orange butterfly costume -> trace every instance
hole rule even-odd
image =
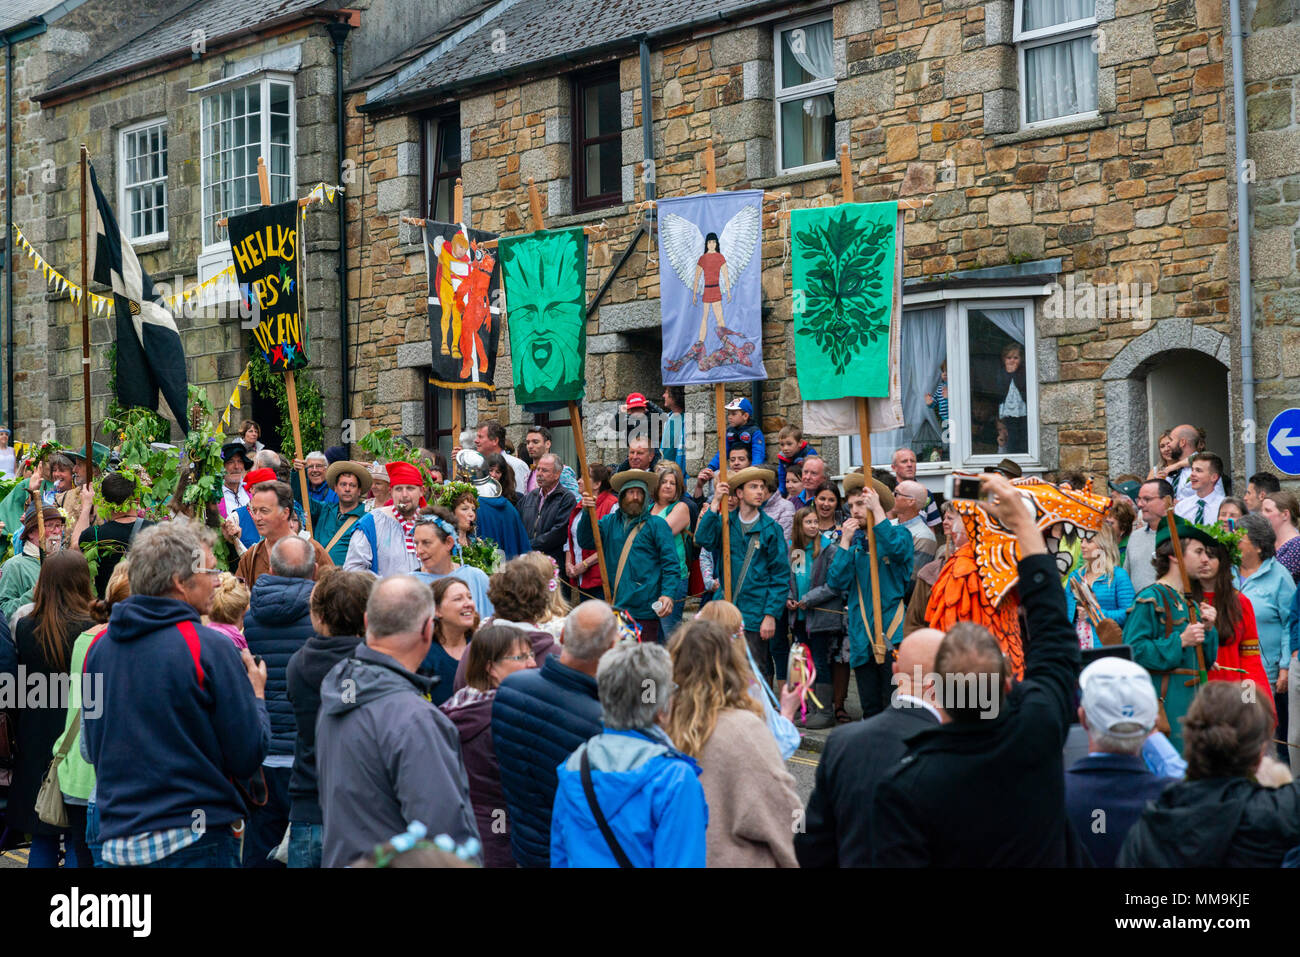
[[[944,565],[932,589],[924,616],[929,626],[944,631],[960,621],[973,622],[985,626],[996,637],[1018,680],[1024,673],[1024,651],[1018,618],[1018,598],[1014,588],[1018,580],[1019,548],[1015,536],[975,502],[955,499],[953,503],[969,538]],[[1025,477],[1011,480],[1021,494],[1027,508],[1031,508],[1063,575],[1069,570],[1070,552],[1057,550],[1063,534],[1073,531],[1088,539],[1100,530],[1111,499],[1093,494],[1090,480],[1084,490],[1063,489],[1037,478]]]

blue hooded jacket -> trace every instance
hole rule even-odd
[[[103,678],[99,703],[83,695],[83,731],[88,759],[96,768],[101,839],[124,838],[164,829],[194,826],[200,810],[204,826],[210,829],[247,817],[248,811],[230,778],[246,779],[256,773],[267,751],[271,730],[265,703],[255,696],[238,651],[228,637],[201,625],[198,611],[177,599],[134,595],[114,604],[107,631],[89,648],[84,673]],[[198,635],[201,681],[189,648],[176,625],[191,621]]]
[[[477,532],[480,537],[494,541],[500,548],[508,560],[531,551],[531,546],[525,526],[517,509],[505,497],[480,497],[477,506]]]
[[[580,770],[583,751],[589,755],[594,793],[605,820],[633,866],[640,868],[706,867],[707,804],[699,777],[701,770],[695,760],[675,749],[665,733],[656,728],[648,731],[604,731],[579,747],[558,769],[558,782],[551,824],[551,867],[618,867],[618,862],[595,821],[583,787]]]
[[[287,693],[287,668],[289,660],[314,634],[310,618],[309,603],[315,581],[262,574],[252,586],[249,610],[245,619],[244,634],[250,653],[264,658],[268,675],[265,690],[266,707],[270,717],[272,734],[269,755],[293,756],[297,728],[293,708]]]

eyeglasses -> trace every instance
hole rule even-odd
[[[524,654],[502,656],[501,661],[524,661],[535,660],[535,655],[531,651]]]
[[[212,567],[210,568],[205,568],[195,569],[195,573],[207,574],[221,576],[225,571],[219,567]],[[240,580],[241,584],[243,583],[241,578]]]

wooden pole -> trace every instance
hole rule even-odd
[[[886,649],[883,631],[877,549],[874,531],[874,518],[869,518],[866,528],[868,543],[870,580],[871,584],[874,633],[872,638],[873,652],[877,665],[886,661]],[[868,401],[866,397],[858,397],[858,413],[864,477],[867,485],[871,485],[871,452]]]
[[[582,478],[587,493],[594,498],[596,494],[585,449],[585,442],[577,402],[569,401],[568,406]],[[597,512],[595,508],[587,508],[586,513],[592,528],[599,566],[604,597],[607,603],[612,603],[613,599]]]
[[[1188,606],[1189,621],[1194,623],[1200,620],[1199,609],[1193,598],[1190,580],[1185,564],[1180,538],[1177,530],[1173,498],[1165,495],[1166,517],[1170,534],[1170,543],[1179,569],[1183,594]],[[1187,684],[1203,684],[1208,682],[1208,673],[1203,644],[1199,643],[1195,646],[1198,666],[1198,677]]]
[[[533,177],[528,177],[528,186],[530,214],[533,231],[545,230],[545,226],[540,197]]]
[[[86,466],[86,481],[89,485],[94,479],[91,403],[90,360],[89,293],[91,278],[88,274],[87,202],[88,198],[88,151],[83,143],[80,149],[81,185],[81,267],[82,289],[81,304],[83,344],[82,364],[85,442],[84,447]]]
[[[464,213],[464,200],[462,179],[458,176],[455,181],[453,192],[453,206],[454,216],[451,222],[465,222],[468,226],[468,218]]]
[[[852,203],[854,199],[853,177],[851,169],[849,144],[845,143],[841,146],[839,158],[842,194],[842,203]]]
[[[718,431],[718,455],[719,467],[714,481],[726,483],[727,473],[725,390],[724,384],[718,382],[715,386],[715,409]],[[723,582],[725,599],[731,602],[732,594],[731,567],[731,547],[729,529],[730,502],[728,496],[722,499],[720,514],[722,529]],[[716,159],[713,142],[710,138],[706,143],[704,154],[705,168],[703,182],[705,193],[717,192],[716,175]]]

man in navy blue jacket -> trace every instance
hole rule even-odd
[[[82,713],[84,749],[97,774],[97,803],[104,864],[111,866],[189,867],[238,867],[238,841],[232,830],[248,813],[232,779],[249,779],[258,769],[270,743],[270,724],[263,696],[267,670],[246,651],[238,651],[228,637],[201,625],[201,616],[210,610],[217,568],[208,531],[184,519],[178,519],[145,529],[136,536],[129,555],[131,596],[114,605],[107,631],[92,643],[86,658],[85,673],[102,677],[102,706]]]
[[[578,605],[566,618],[563,633],[563,650],[558,659],[549,656],[541,668],[521,670],[505,678],[497,692],[492,709],[492,731],[509,818],[509,832],[513,856],[521,867],[550,867],[551,817],[557,786],[557,767],[582,744],[602,731],[596,672],[600,658],[617,640],[617,627],[612,609],[605,602],[592,600]]]
[[[287,666],[292,655],[314,636],[310,613],[310,600],[318,570],[313,543],[291,534],[278,540],[270,552],[271,575],[262,574],[252,586],[244,633],[250,652],[264,660],[267,669],[266,704],[271,723],[271,744],[262,766],[267,788],[266,804],[252,809],[243,854],[243,867],[279,867],[267,858],[279,845],[288,826],[291,801],[289,790],[297,726],[287,687]]]
[[[1141,755],[1144,742],[1154,729],[1159,709],[1150,674],[1136,662],[1116,657],[1103,657],[1092,663],[1080,673],[1081,702],[1078,712],[1081,724],[1088,734],[1089,753],[1067,770],[1065,777],[1065,808],[1075,831],[1098,867],[1114,867],[1125,838],[1149,802],[1178,779],[1157,776],[1148,769]]]

